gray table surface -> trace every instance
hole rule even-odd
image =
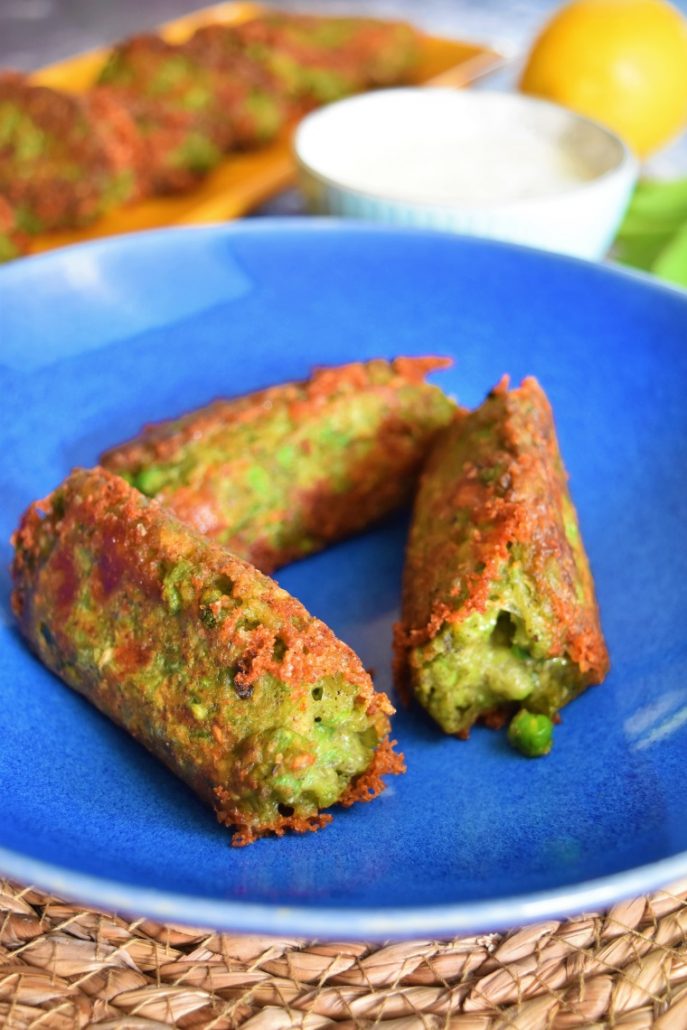
[[[153,28],[161,22],[207,5],[212,0],[0,0],[0,64],[28,70],[98,45],[110,43],[134,32]],[[353,12],[391,17],[405,17],[425,28],[443,34],[488,41],[513,53],[523,48],[538,26],[557,5],[556,0],[433,0],[280,0],[269,5],[283,9],[313,10],[330,13]]]
[[[0,0],[0,66],[30,70],[99,45],[108,44],[139,31],[151,29],[163,22],[207,5],[210,0]],[[284,9],[338,13],[345,12],[407,18],[427,30],[439,34],[489,43],[510,59],[503,70],[481,82],[479,88],[511,88],[516,78],[519,63],[538,28],[559,4],[558,0],[272,0],[269,6]],[[680,140],[653,158],[647,168],[648,173],[663,176],[687,174],[687,133]],[[293,191],[260,209],[260,213],[285,214],[299,212],[301,202]],[[677,5],[687,12],[687,0],[677,0]]]

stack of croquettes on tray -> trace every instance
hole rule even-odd
[[[90,90],[77,96],[32,83],[30,77],[14,72],[0,73],[0,261],[25,253],[34,234],[85,226],[117,206],[153,195],[166,195],[190,190],[230,152],[262,146],[278,136],[283,128],[312,108],[366,89],[403,83],[411,76],[419,57],[419,36],[409,25],[396,22],[268,13],[244,22],[206,24],[182,44],[173,44],[154,34],[135,37],[113,47]]]

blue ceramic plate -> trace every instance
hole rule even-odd
[[[441,934],[509,925],[599,906],[687,875],[685,768],[687,757],[687,295],[621,272],[509,246],[426,233],[299,222],[163,231],[88,244],[24,261],[0,269],[0,634],[0,870],[84,901],[158,917],[230,929],[347,937]],[[567,708],[550,758],[530,762],[509,749],[503,735],[478,728],[467,743],[444,737],[418,710],[400,711],[394,725],[409,767],[377,802],[338,812],[332,825],[319,834],[267,840],[236,851],[210,811],[146,752],[39,665],[18,638],[9,609],[8,538],[26,504],[49,491],[75,465],[93,465],[102,449],[133,434],[143,424],[230,394],[305,375],[313,365],[375,356],[439,352],[455,356],[455,369],[436,380],[472,406],[503,373],[538,375],[552,400],[594,573],[613,664],[609,679]],[[356,649],[388,690],[391,629],[397,610],[407,520],[403,517],[281,572],[280,581]]]

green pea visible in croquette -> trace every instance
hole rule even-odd
[[[553,724],[550,718],[543,714],[531,712],[525,708],[521,708],[511,721],[508,730],[508,739],[511,745],[527,757],[538,757],[546,755],[551,751],[553,740]]]

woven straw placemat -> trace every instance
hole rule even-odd
[[[245,1030],[313,1030],[334,1025],[338,1030],[421,1030],[456,1027],[462,1030],[524,1030],[615,1027],[672,1030],[687,1028],[687,881],[648,897],[620,903],[608,912],[537,924],[516,930],[441,941],[416,941],[373,945],[226,934],[126,918],[62,901],[32,888],[0,881],[0,1027],[60,1030],[93,1026],[100,1028],[241,1028]]]

